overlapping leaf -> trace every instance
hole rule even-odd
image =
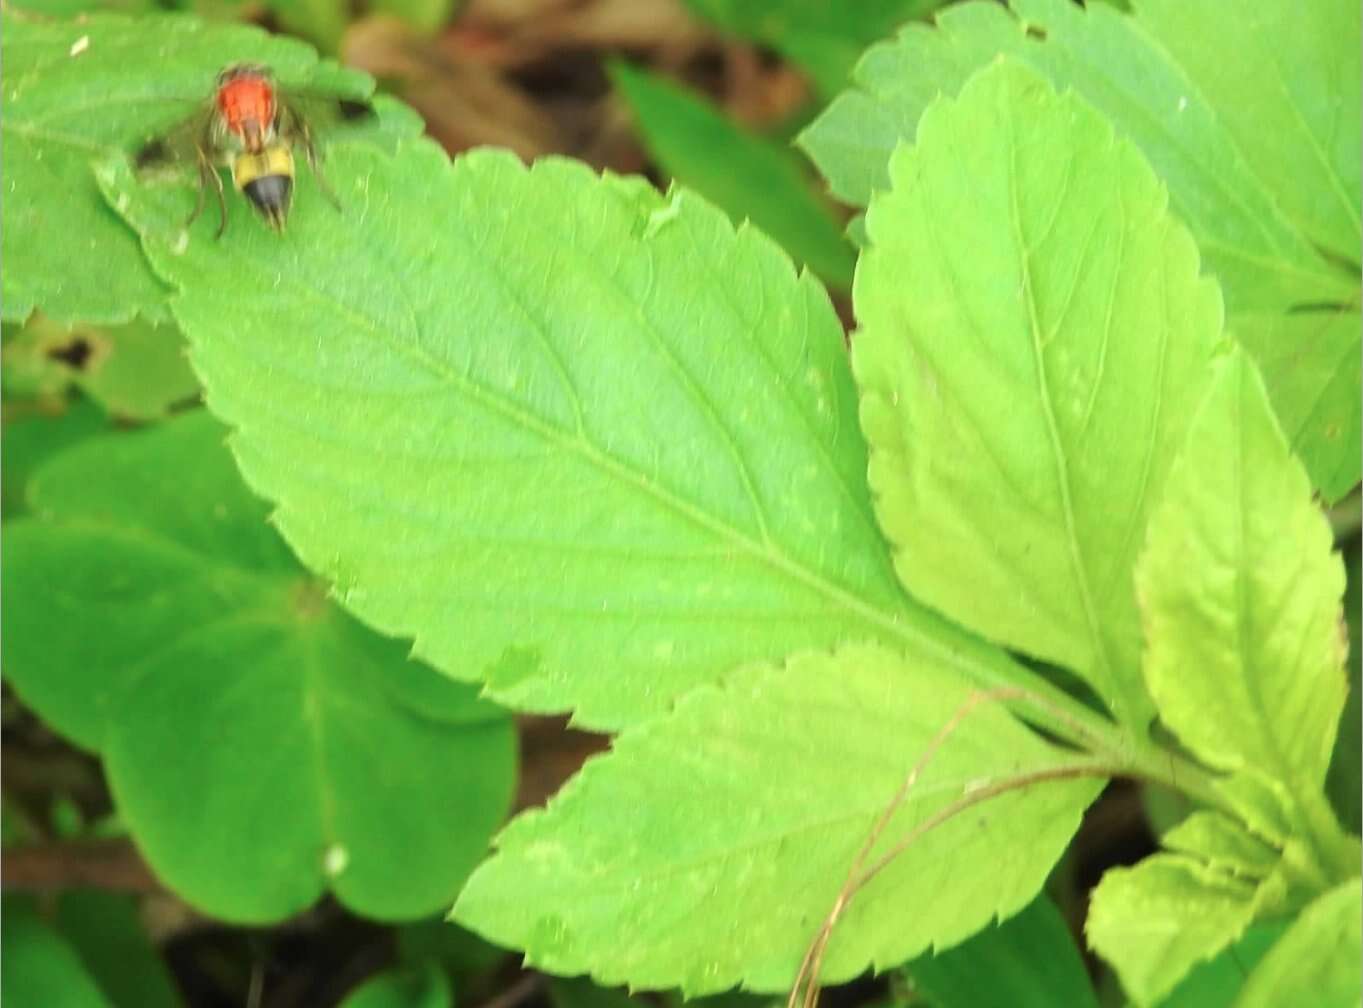
[[[6,183],[3,237],[3,309],[6,320],[23,319],[36,307],[59,321],[124,322],[139,313],[151,319],[165,318],[165,288],[145,264],[135,236],[101,197],[91,170],[92,163],[114,151],[129,152],[150,137],[195,113],[209,96],[215,74],[228,62],[254,60],[274,67],[282,83],[360,98],[374,86],[365,75],[318,62],[314,51],[302,43],[241,25],[209,25],[187,16],[98,14],[64,22],[5,10],[3,17],[3,172]],[[385,102],[380,133],[409,137],[420,130],[419,122],[409,109]]]
[[[300,569],[265,519],[265,507],[246,492],[222,444],[223,429],[201,412],[145,434],[92,439],[48,464],[30,489],[35,517],[6,525],[4,670],[7,681],[51,725],[103,757],[117,806],[154,870],[187,899],[224,919],[275,920],[304,908],[329,887],[345,904],[374,917],[401,918],[431,913],[449,902],[506,808],[512,783],[513,739],[506,716],[475,698],[472,691],[408,660],[403,644],[378,638],[326,600],[325,589]]]
[[[1011,1008],[1097,1008],[1098,1002],[1083,959],[1060,911],[1044,893],[1022,912],[978,934],[957,947],[922,956],[904,968],[914,989],[935,1008],[981,1008],[985,1006],[1007,1006]]]
[[[595,758],[545,809],[524,813],[501,833],[496,855],[475,872],[454,910],[455,918],[499,943],[525,949],[529,962],[552,973],[589,973],[601,983],[649,987],[679,986],[694,996],[739,984],[760,992],[785,990],[831,906],[855,854],[932,738],[962,705],[970,688],[940,664],[906,660],[882,648],[866,646],[794,657],[784,667],[748,667],[719,687],[699,687],[679,700],[673,712],[623,732],[608,756]],[[901,962],[931,945],[946,947],[1030,903],[1099,786],[1094,780],[1047,780],[982,801],[921,835],[851,900],[833,935],[822,976],[831,982]],[[1077,763],[1074,755],[1048,746],[995,704],[976,708],[927,763],[874,850],[872,861],[927,818],[969,795]]]
[[[1224,5],[1207,1],[1138,4],[1138,19],[1096,3],[1085,8],[1063,0],[1014,0],[1008,8],[992,3],[963,3],[938,15],[938,27],[908,26],[895,41],[870,48],[856,69],[856,87],[839,97],[801,139],[839,196],[863,206],[888,183],[887,166],[896,142],[914,137],[923,111],[938,93],[955,93],[969,76],[1002,53],[1024,62],[1060,88],[1071,88],[1106,115],[1118,131],[1138,145],[1169,190],[1171,205],[1196,237],[1205,263],[1224,288],[1232,331],[1253,328],[1252,347],[1263,366],[1272,398],[1318,488],[1330,500],[1340,497],[1360,478],[1359,297],[1356,244],[1360,136],[1358,11],[1345,0],[1317,4],[1300,25],[1299,4],[1277,0],[1227,18]],[[1228,43],[1221,23],[1243,44]]]
[[[1164,191],[1132,145],[1116,142],[1103,119],[1072,95],[1058,97],[1041,78],[1007,60],[979,74],[955,101],[944,101],[924,114],[915,148],[901,148],[891,163],[892,189],[874,200],[867,218],[871,247],[862,257],[854,294],[861,327],[853,345],[878,515],[896,550],[897,570],[912,593],[992,639],[1071,667],[1090,682],[1127,727],[1142,733],[1152,710],[1139,673],[1140,628],[1131,576],[1148,518],[1205,384],[1210,356],[1220,337],[1221,305],[1214,284],[1200,277],[1193,241],[1166,211]]]
[[[1147,639],[1145,675],[1164,722],[1203,760],[1224,770],[1270,777],[1280,792],[1306,808],[1319,802],[1346,687],[1343,670],[1346,642],[1339,623],[1344,574],[1325,516],[1313,505],[1306,473],[1289,452],[1254,366],[1238,351],[1221,366],[1153,523],[1137,576]],[[1325,827],[1306,819],[1296,825],[1309,831]]]
[[[1091,946],[1115,966],[1124,989],[1137,1005],[1151,1005],[1168,992],[1198,963],[1209,959],[1240,936],[1253,918],[1254,885],[1206,867],[1183,855],[1158,854],[1133,867],[1108,870],[1092,896],[1085,930]]]
[[[1274,1008],[1281,1005],[1311,1005],[1317,1008],[1354,1008],[1363,996],[1360,960],[1363,956],[1363,900],[1358,879],[1353,879],[1324,894],[1302,913],[1253,971],[1236,1003],[1237,1008]]]
[[[678,692],[749,660],[869,637],[942,658],[978,681],[1020,681],[1018,666],[904,598],[890,568],[864,486],[865,457],[839,326],[823,291],[754,229],[733,230],[722,214],[685,190],[665,199],[640,181],[600,177],[562,160],[546,160],[527,170],[506,153],[473,152],[451,165],[435,147],[420,143],[393,160],[361,148],[335,149],[346,212],[339,216],[304,192],[284,240],[244,219],[216,244],[206,223],[187,236],[178,227],[191,194],[138,186],[114,163],[106,185],[141,231],[151,260],[181,291],[173,301],[213,409],[238,430],[233,444],[249,482],[279,504],[278,523],[309,566],[335,581],[349,608],[385,632],[416,637],[416,653],[462,679],[485,677],[493,694],[520,707],[574,712],[592,725],[617,726],[663,709]]]

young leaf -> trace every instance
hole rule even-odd
[[[767,0],[761,4],[744,0],[686,0],[689,7],[701,17],[728,31],[774,48],[808,72],[821,93],[831,96],[846,83],[847,74],[864,46],[886,35],[897,25],[914,18],[924,18],[947,0],[859,0],[853,5],[832,4],[824,0]]]
[[[23,320],[36,307],[59,322],[122,323],[139,314],[154,321],[165,318],[165,289],[146,264],[136,238],[99,195],[90,163],[115,151],[126,153],[200,110],[210,96],[215,74],[227,63],[248,60],[270,64],[284,86],[322,86],[350,98],[367,97],[374,84],[365,75],[319,64],[313,50],[301,43],[241,25],[211,25],[180,15],[92,15],[69,21],[48,21],[5,9],[0,47],[7,82],[0,102],[5,193],[3,235],[3,313],[6,320]],[[411,112],[387,109],[382,128],[395,135],[414,135],[421,125]],[[192,189],[194,173],[191,165],[185,184]],[[250,296],[234,284],[238,297]]]
[[[302,202],[284,239],[246,221],[215,243],[206,224],[187,236],[178,227],[192,194],[136,186],[116,162],[105,184],[141,231],[150,259],[180,290],[173,303],[214,410],[238,430],[233,443],[249,483],[279,503],[278,523],[308,565],[332,580],[350,609],[384,632],[416,637],[415,653],[461,679],[486,678],[491,694],[521,708],[574,711],[584,724],[615,727],[657,713],[679,693],[742,662],[850,640],[878,639],[947,661],[978,682],[1019,682],[1021,667],[904,597],[887,559],[865,488],[865,458],[839,324],[822,289],[755,229],[732,229],[724,215],[685,190],[664,199],[641,181],[599,176],[567,161],[549,158],[528,170],[507,153],[477,150],[451,164],[435,146],[421,142],[395,160],[355,146],[335,149],[332,175],[347,211]]]
[[[627,730],[616,739],[611,754],[593,759],[544,809],[523,813],[498,836],[497,853],[474,873],[455,907],[454,918],[498,943],[525,949],[528,961],[549,972],[590,974],[601,984],[649,988],[679,986],[689,995],[720,991],[739,983],[754,991],[784,991],[838,893],[856,853],[926,747],[964,702],[970,687],[937,662],[910,661],[877,646],[799,655],[782,667],[747,667],[719,687],[700,687],[680,698],[672,712]],[[869,967],[890,967],[929,948],[950,946],[1031,901],[1099,786],[1094,780],[1038,780],[974,805],[918,837],[850,900],[832,936],[822,976],[827,983],[849,979]],[[985,704],[969,714],[927,763],[879,841],[868,865],[935,812],[1001,782],[1075,765],[1075,757],[1044,743],[999,706]]]
[[[1021,913],[980,932],[961,945],[918,958],[904,968],[916,990],[935,1008],[985,1008],[991,1006],[1014,1008],[1099,1008],[1081,953],[1055,904],[1043,894]]]
[[[1161,837],[1162,847],[1194,856],[1217,871],[1251,879],[1260,879],[1270,874],[1278,864],[1279,854],[1245,830],[1242,825],[1223,813],[1199,809]]]
[[[1221,336],[1221,304],[1214,284],[1198,275],[1198,257],[1190,237],[1166,211],[1164,191],[1132,145],[1115,140],[1102,118],[1072,95],[1057,96],[1045,82],[1015,62],[1001,61],[972,79],[957,101],[944,100],[924,114],[916,147],[899,149],[891,163],[892,189],[874,199],[867,220],[871,244],[858,269],[854,298],[862,328],[853,341],[854,367],[863,392],[862,422],[872,449],[870,475],[882,526],[893,544],[899,576],[913,594],[991,639],[1072,668],[1092,684],[1127,728],[1143,733],[1152,711],[1139,674],[1139,623],[1131,575],[1146,523],[1205,382],[1210,357]]]
[[[1253,917],[1253,885],[1215,871],[1181,855],[1156,854],[1132,868],[1109,869],[1092,894],[1085,932],[1091,946],[1114,966],[1125,991],[1137,1005],[1152,1005],[1173,988],[1195,964],[1210,958],[1240,936]]]
[[[1353,879],[1324,894],[1304,910],[1274,947],[1265,955],[1247,981],[1235,1008],[1276,1008],[1283,1005],[1311,1005],[1315,1008],[1356,1008],[1363,993],[1363,980],[1360,976],[1360,960],[1363,956],[1363,930],[1359,924],[1363,914],[1363,896],[1358,879]]]
[[[991,3],[962,3],[937,16],[938,27],[908,26],[895,41],[870,48],[856,69],[856,87],[838,97],[800,139],[839,195],[861,206],[888,183],[888,159],[898,140],[914,138],[922,113],[939,93],[954,94],[971,74],[1003,53],[1024,62],[1061,89],[1072,89],[1106,115],[1118,131],[1139,146],[1169,190],[1171,205],[1196,238],[1207,265],[1225,290],[1231,329],[1254,328],[1253,348],[1265,370],[1271,396],[1315,482],[1329,500],[1340,498],[1360,477],[1358,268],[1342,268],[1325,257],[1279,208],[1276,178],[1293,178],[1299,161],[1316,157],[1316,149],[1262,124],[1258,102],[1221,87],[1207,97],[1139,21],[1096,3],[1083,7],[1065,0],[1012,0],[1010,8]],[[1196,38],[1217,72],[1230,82],[1254,77],[1270,90],[1286,79],[1309,82],[1302,93],[1314,94],[1313,121],[1332,116],[1337,127],[1326,146],[1343,179],[1358,177],[1358,79],[1357,14],[1343,0],[1312,6],[1312,30],[1293,35],[1290,63],[1270,70],[1254,49],[1227,44],[1219,28]],[[1227,19],[1223,5],[1199,2],[1163,4],[1189,18],[1236,22],[1235,32],[1257,32],[1261,20],[1295,16],[1297,5],[1286,0],[1267,5],[1284,15],[1240,11]],[[1257,135],[1252,159],[1241,152],[1240,121]],[[1334,223],[1335,231],[1358,231],[1357,213]],[[1318,207],[1343,214],[1346,202],[1332,196]],[[1341,82],[1332,92],[1320,93],[1322,78]],[[1320,49],[1321,33],[1333,32],[1336,40]]]
[[[1201,408],[1155,517],[1137,575],[1147,641],[1145,676],[1163,721],[1204,761],[1226,771],[1265,774],[1302,804],[1322,789],[1345,691],[1343,664],[1346,644],[1339,622],[1344,576],[1327,520],[1312,501],[1309,481],[1278,428],[1256,369],[1241,351],[1225,359]],[[1321,824],[1302,823],[1311,832]]]
[[[102,755],[118,809],[154,870],[189,901],[224,919],[256,922],[280,919],[312,903],[326,887],[357,912],[380,918],[416,917],[448,904],[506,809],[513,778],[513,738],[507,718],[460,686],[410,661],[402,644],[377,637],[327,601],[324,589],[301,570],[265,520],[265,507],[246,492],[222,443],[223,429],[199,412],[146,433],[93,439],[53,460],[35,479],[30,496],[36,517],[6,525],[4,674],[15,690],[58,730]]]
[[[805,171],[788,149],[746,132],[701,99],[664,80],[616,60],[610,68],[613,81],[626,98],[649,149],[662,167],[678,182],[696,190],[739,221],[748,218],[784,247],[796,261],[805,263],[829,285],[847,290],[851,284],[854,262],[853,251],[825,202],[815,193]]]
[[[57,1006],[64,1008],[113,1008],[85,968],[74,949],[44,923],[28,901],[6,896],[3,905],[3,952],[0,956],[0,986],[7,1002],[14,1005]]]

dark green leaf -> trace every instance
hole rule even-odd
[[[832,210],[815,192],[792,151],[744,131],[703,100],[665,80],[616,61],[611,66],[611,78],[626,97],[651,154],[674,180],[694,189],[727,212],[736,223],[748,218],[785,248],[796,261],[804,263],[830,285],[844,289],[850,287],[854,263],[853,250],[833,217]]]
[[[925,997],[931,1008],[1095,1008],[1099,1006],[1081,955],[1062,916],[1048,897],[1041,895],[1025,910],[979,933],[959,946],[918,958],[905,967],[915,990]]]
[[[325,588],[299,568],[265,519],[265,507],[246,492],[222,443],[224,431],[201,412],[143,434],[94,439],[49,463],[33,483],[34,518],[8,524],[3,559],[5,599],[4,674],[16,691],[59,731],[102,754],[118,808],[154,870],[189,901],[224,919],[267,922],[300,910],[329,888],[347,905],[372,917],[401,918],[428,914],[449,903],[506,808],[512,782],[513,738],[506,717],[462,687],[407,659],[405,645],[373,635],[328,601]]]

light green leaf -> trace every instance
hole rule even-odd
[[[1347,580],[1343,609],[1349,635],[1349,653],[1347,665],[1348,693],[1327,777],[1326,790],[1343,825],[1356,834],[1363,826],[1363,657],[1360,653],[1363,637],[1360,633],[1360,620],[1363,615],[1363,569],[1361,565],[1360,549],[1363,545],[1357,537],[1343,549]]]
[[[1287,793],[1303,796],[1321,791],[1346,688],[1343,670],[1346,643],[1339,622],[1344,575],[1326,518],[1312,502],[1309,482],[1300,464],[1291,457],[1255,367],[1237,350],[1223,362],[1192,429],[1151,528],[1137,576],[1147,638],[1145,675],[1163,720],[1201,759],[1223,770],[1270,775]]]
[[[4,928],[0,933],[0,985],[7,1003],[16,1006],[59,1006],[63,1008],[113,1008],[84,967],[74,949],[44,923],[28,901],[6,896],[3,905]]]
[[[749,660],[780,657],[800,648],[875,638],[946,661],[976,681],[1017,683],[1029,673],[902,595],[875,524],[865,485],[866,460],[840,327],[823,290],[756,230],[731,228],[724,215],[685,190],[664,199],[640,180],[604,177],[557,158],[526,168],[505,152],[475,151],[451,163],[424,142],[394,160],[359,147],[336,147],[332,170],[348,212],[304,203],[284,240],[258,227],[235,228],[216,244],[203,224],[186,239],[178,225],[192,194],[136,187],[117,163],[105,182],[143,233],[150,258],[181,291],[173,302],[213,410],[238,429],[232,444],[249,483],[279,504],[277,522],[308,565],[334,582],[349,608],[383,632],[416,638],[415,653],[460,679],[486,678],[491,695],[521,708],[574,711],[586,725],[615,727],[664,710],[675,695]]]
[[[156,321],[165,317],[165,289],[145,263],[136,237],[102,199],[91,172],[91,161],[127,151],[198,111],[209,96],[215,74],[229,61],[252,60],[272,65],[285,86],[307,85],[350,97],[368,96],[374,84],[366,75],[319,64],[313,50],[304,44],[242,25],[209,25],[186,16],[97,14],[71,21],[52,21],[5,10],[1,56],[4,62],[2,171],[6,184],[3,227],[3,309],[6,320],[23,320],[36,307],[59,322],[122,323],[139,314]],[[412,113],[386,105],[382,129],[396,135],[413,135],[421,126]],[[234,298],[246,296],[234,282]]]
[[[748,667],[717,687],[700,687],[680,698],[672,712],[623,732],[609,755],[592,760],[546,807],[517,817],[497,839],[497,854],[476,871],[455,906],[454,918],[498,943],[523,948],[535,967],[564,975],[588,972],[601,984],[649,988],[679,986],[689,995],[721,991],[739,982],[754,992],[785,990],[842,885],[857,850],[933,737],[964,702],[970,687],[938,663],[908,660],[876,646],[796,656],[783,667]],[[870,966],[885,969],[927,949],[957,944],[998,916],[1013,914],[1032,900],[1099,786],[1094,780],[1049,780],[978,803],[919,837],[852,899],[833,934],[822,976],[827,983],[849,979]],[[877,845],[871,861],[936,811],[996,784],[1075,765],[1075,757],[1042,742],[997,705],[984,705],[968,716],[926,765]]]
[[[61,894],[57,902],[56,923],[62,936],[73,944],[83,963],[114,1005],[141,1008],[174,1008],[183,1004],[168,970],[152,944],[138,914],[138,900],[129,894],[92,890],[71,890]]]
[[[56,729],[102,755],[118,810],[157,875],[190,902],[223,919],[256,922],[280,919],[312,903],[327,888],[355,911],[379,918],[411,918],[447,906],[508,806],[513,774],[513,738],[507,718],[462,687],[407,659],[405,645],[377,637],[327,601],[325,588],[301,570],[265,520],[265,506],[247,494],[222,444],[224,430],[201,411],[143,434],[95,438],[53,460],[35,479],[30,497],[36,517],[6,525],[4,674],[19,695]]]
[[[339,1008],[452,1008],[454,1001],[447,979],[435,964],[429,963],[419,969],[395,969],[380,974],[370,979],[347,995]]]
[[[894,188],[874,199],[867,218],[871,245],[860,263],[853,297],[862,328],[853,341],[854,368],[863,391],[862,424],[872,448],[870,474],[879,518],[895,549],[897,572],[913,594],[964,624],[1010,647],[1071,667],[1095,688],[1127,728],[1143,733],[1152,711],[1139,672],[1140,629],[1131,575],[1148,518],[1206,380],[1208,360],[1221,335],[1221,308],[1215,285],[1200,276],[1192,239],[1166,211],[1164,191],[1132,145],[1116,141],[1102,118],[1070,94],[1058,97],[1042,79],[1006,60],[977,75],[956,101],[944,100],[924,114],[915,148],[902,147],[890,165]]]
[[[1253,917],[1253,885],[1208,868],[1182,855],[1156,854],[1132,868],[1109,869],[1091,895],[1086,931],[1090,946],[1114,966],[1126,992],[1138,1006],[1153,1004],[1173,989],[1195,964],[1208,959],[1239,937]]]
[[[1169,190],[1172,209],[1190,228],[1206,264],[1224,288],[1232,331],[1239,332],[1242,312],[1256,332],[1255,353],[1268,348],[1283,374],[1261,357],[1275,408],[1283,415],[1318,488],[1333,501],[1359,480],[1360,469],[1358,268],[1345,268],[1321,255],[1279,206],[1277,186],[1266,183],[1264,165],[1273,164],[1272,178],[1293,178],[1297,163],[1314,155],[1281,131],[1264,128],[1254,99],[1231,100],[1229,87],[1204,94],[1185,69],[1135,20],[1101,4],[1083,6],[1064,0],[1013,0],[1010,8],[991,3],[964,3],[941,12],[936,29],[910,25],[892,42],[871,47],[857,66],[855,88],[839,96],[800,139],[839,196],[861,206],[888,183],[889,156],[899,139],[914,139],[922,113],[938,94],[955,94],[971,74],[1004,53],[1025,63],[1060,89],[1072,89],[1106,115],[1118,132],[1137,144]],[[1327,23],[1323,5],[1312,10],[1313,28],[1295,34],[1289,52],[1305,64],[1270,68],[1252,50],[1228,43],[1218,28],[1198,41],[1227,82],[1257,76],[1270,88],[1289,71],[1307,92],[1316,87],[1312,116],[1336,116],[1331,151],[1359,172],[1357,10],[1335,27],[1336,39],[1318,53],[1316,27]],[[1186,16],[1234,22],[1236,33],[1262,15],[1240,12],[1230,19],[1219,2],[1160,2]],[[1288,312],[1327,308],[1339,314],[1328,331]],[[1240,148],[1245,129],[1257,132],[1256,149],[1248,153]],[[1333,92],[1319,93],[1321,77],[1342,81]],[[1336,226],[1357,233],[1357,214]],[[1270,7],[1295,11],[1297,5],[1285,0]],[[1351,68],[1337,64],[1347,48]],[[1245,122],[1244,130],[1226,125],[1229,119]],[[1331,12],[1348,5],[1331,0]]]
[[[687,5],[701,17],[730,32],[774,48],[808,72],[823,95],[831,95],[844,85],[853,63],[866,46],[890,33],[896,26],[911,19],[924,18],[947,0],[859,0],[854,4],[830,3],[826,0],[765,0],[759,4],[746,0],[687,0]]]
[[[1261,0],[1230,15],[1218,0],[1137,0],[1137,22],[1170,53],[1200,93],[1205,96],[1268,193],[1310,241],[1351,264],[1356,275],[1360,261],[1360,149],[1363,143],[1359,37],[1362,33],[1359,5],[1351,0],[1318,0],[1304,5],[1295,0]]]
[[[854,252],[832,215],[832,209],[814,192],[811,181],[790,150],[744,131],[703,100],[663,79],[616,61],[610,67],[612,80],[626,98],[651,154],[672,178],[707,197],[737,221],[749,219],[784,247],[797,262],[802,262],[832,286],[845,289],[851,286]]]
[[[1263,958],[1250,976],[1236,1004],[1236,1008],[1275,1008],[1286,1005],[1310,1005],[1314,1008],[1356,1008],[1363,996],[1363,981],[1360,977],[1360,962],[1363,958],[1363,938],[1360,921],[1363,916],[1363,893],[1358,879],[1352,879],[1323,895],[1305,909],[1280,940]]]
[[[1190,815],[1161,838],[1162,845],[1169,850],[1194,856],[1217,871],[1251,879],[1260,879],[1273,871],[1278,861],[1278,852],[1248,833],[1240,823],[1219,812],[1200,810]]]
[[[935,1008],[1097,1008],[1098,1002],[1081,955],[1066,924],[1053,902],[1044,893],[1022,912],[980,932],[961,945],[919,958],[904,968],[914,987]]]

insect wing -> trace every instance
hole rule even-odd
[[[160,169],[185,165],[197,166],[201,156],[213,156],[212,123],[213,110],[211,106],[206,106],[164,132],[149,139],[134,154],[134,165],[139,172],[150,172]]]
[[[335,131],[372,122],[377,117],[373,106],[367,99],[349,98],[297,89],[284,89],[280,95],[281,132],[315,139],[325,137]]]

